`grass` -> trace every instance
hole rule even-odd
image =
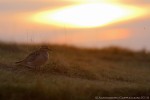
[[[66,46],[48,45],[54,51],[50,55],[49,61],[45,67],[41,70],[30,70],[26,68],[19,66],[15,66],[14,62],[22,59],[28,55],[31,52],[39,48],[40,45],[27,45],[12,44],[0,43],[0,100],[94,100],[96,96],[106,96],[110,97],[115,96],[121,97],[119,96],[150,96],[150,53],[144,50],[140,51],[134,51],[122,48],[114,47],[105,48],[101,49],[81,49],[73,47]]]

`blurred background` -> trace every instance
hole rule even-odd
[[[150,50],[150,15],[149,11],[150,7],[150,1],[148,0],[88,0],[30,0],[0,0],[0,41],[6,42],[23,43],[43,43],[60,44],[71,45],[79,47],[94,48],[98,48],[112,46],[116,46],[128,48],[136,50],[147,49],[145,50]]]

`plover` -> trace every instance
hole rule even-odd
[[[40,46],[42,47],[38,50],[29,54],[25,59],[20,61],[16,62],[17,65],[25,66],[29,68],[37,68],[35,69],[39,68],[38,69],[42,67],[42,66],[46,64],[46,63],[49,59],[49,51],[50,51],[52,50],[47,47],[49,46]]]

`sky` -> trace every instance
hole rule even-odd
[[[112,46],[116,46],[138,50],[145,49],[150,50],[150,10],[149,12],[150,6],[150,0],[0,0],[0,41],[6,42],[23,43],[41,43],[62,44],[71,45],[79,47],[94,48],[98,48]]]

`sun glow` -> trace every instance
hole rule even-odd
[[[94,41],[98,41],[96,42],[103,41],[108,41],[119,40],[126,39],[132,36],[131,32],[129,31],[131,30],[123,29],[110,29],[112,30],[101,31],[101,33],[93,33],[95,34],[91,33],[85,33],[87,32],[83,33],[84,32],[80,33],[76,33],[68,34],[67,36],[67,40],[65,35],[61,35],[61,36],[55,38],[54,41],[56,41],[58,45],[59,44],[73,44],[88,43]]]
[[[68,27],[77,28],[86,28],[102,26],[116,22],[120,21],[124,21],[141,16],[143,14],[143,10],[140,9],[135,7],[127,6],[119,4],[117,6],[117,4],[99,3],[93,3],[88,4],[83,4],[71,6],[59,9],[54,10],[46,11],[39,12],[35,14],[30,17],[30,20],[40,23],[53,25],[57,26],[64,27],[64,25]]]

